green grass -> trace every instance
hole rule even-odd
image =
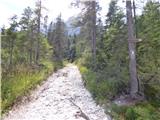
[[[97,100],[95,101],[102,103],[100,102],[106,101],[106,98],[111,99],[115,96],[116,96],[116,95],[121,87],[122,86],[124,86],[122,82],[121,81],[119,82],[118,80],[118,82],[114,80],[111,80],[101,79],[101,77],[99,77],[99,74],[94,72],[87,68],[83,66],[79,65],[78,64],[79,68],[79,69],[82,75],[82,77],[86,84],[87,89],[89,89],[89,90],[92,94],[92,96]]]
[[[8,110],[9,107],[13,105],[13,104],[17,99],[17,98],[21,97],[27,93],[32,88],[33,88],[42,81],[46,79],[50,73],[51,74],[53,71],[53,64],[51,62],[47,61],[44,61],[40,64],[43,64],[43,66],[37,69],[34,69],[30,67],[24,65],[20,65],[16,66],[15,67],[14,71],[10,72],[9,72],[6,74],[2,74],[1,87],[1,97],[2,95],[1,105],[2,113],[3,113]]]
[[[144,101],[146,102],[142,102],[137,104],[133,106],[118,106],[112,103],[109,107],[108,105],[106,109],[110,109],[111,110],[110,115],[116,120],[159,120],[160,118],[160,110],[157,108],[156,108],[149,103],[150,102]]]
[[[90,70],[87,68],[79,64],[78,65],[79,69],[82,75],[82,77],[86,84],[87,89],[90,91],[93,97],[96,101],[97,103],[106,105],[106,113],[108,114],[116,120],[160,120],[160,113],[159,102],[157,102],[157,98],[153,100],[153,99],[148,101],[142,102],[133,106],[121,106],[121,107],[114,104],[113,103],[113,102],[109,100],[109,97],[117,94],[117,92],[119,89],[118,83],[116,81],[112,80],[99,80],[99,78],[96,77],[95,73]],[[97,78],[99,81],[100,82],[96,82]],[[155,92],[154,94],[156,94]],[[152,94],[153,96],[153,93]],[[108,112],[109,111],[111,112]]]
[[[82,77],[86,84],[87,89],[91,92],[92,96],[97,102],[101,103],[106,100],[106,97],[110,94],[106,94],[113,90],[112,86],[110,85],[112,84],[107,81],[101,81],[100,83],[96,77],[96,73],[90,70],[83,66],[78,65],[80,71],[82,75]]]

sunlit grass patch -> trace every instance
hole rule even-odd
[[[2,99],[1,103],[2,112],[5,112],[16,100],[18,98],[26,94],[32,88],[33,88],[42,81],[47,78],[48,75],[53,72],[53,66],[52,62],[47,61],[45,62],[40,63],[43,64],[41,68],[36,69],[32,70],[34,68],[29,68],[23,65],[20,66],[23,68],[20,68],[11,72],[8,72],[8,73],[4,75],[2,73],[2,80],[1,93]],[[20,71],[17,71],[18,70]]]

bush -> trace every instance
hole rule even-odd
[[[92,70],[87,67],[85,67],[80,64],[78,65],[84,81],[85,81],[87,89],[90,91],[95,100],[99,103],[106,104],[108,100],[112,100],[114,97],[127,91],[127,84],[126,80],[118,80],[113,77],[108,77],[108,74],[105,74],[105,72],[101,72],[97,71],[98,72],[93,72]],[[150,101],[148,102],[143,102],[138,104],[134,106],[117,106],[116,104],[112,104],[107,107],[107,109],[109,109],[112,111],[106,114],[110,114],[115,120],[159,120],[160,118],[159,105],[159,96],[157,96],[159,86],[155,87],[154,88],[152,84],[152,90],[151,87],[146,87],[145,85],[145,91],[148,97],[146,98]]]
[[[132,109],[134,108],[128,108],[125,113],[126,120],[136,120],[137,116],[137,112],[136,114],[135,111]]]
[[[112,104],[111,107],[112,112],[114,112],[118,114],[122,114],[126,112],[127,110],[127,106],[117,106],[116,104]]]
[[[160,112],[159,114],[158,109],[153,106],[151,106],[153,105],[148,102],[144,102],[142,103],[141,103],[133,107],[134,111],[138,114],[138,116],[137,120],[143,120],[141,119],[148,120],[159,120],[160,118]]]
[[[56,61],[54,63],[54,71],[58,71],[57,70],[62,68],[63,66],[63,62],[59,61],[60,62]]]
[[[82,75],[82,77],[85,82],[86,86],[90,92],[91,92],[93,97],[98,101],[102,101],[106,99],[106,98],[111,100],[112,99],[119,94],[125,90],[126,90],[126,84],[122,81],[115,80],[114,78],[106,79],[105,74],[102,74],[98,72],[94,72],[90,69],[88,69],[88,68],[81,65],[81,63],[79,63],[78,66],[80,71]]]
[[[145,84],[144,88],[145,87],[144,91],[147,99],[148,100],[149,100],[151,104],[155,106],[156,107],[160,107],[160,87],[157,83],[157,85],[151,85],[153,84],[149,85],[151,84]]]

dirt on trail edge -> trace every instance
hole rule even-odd
[[[35,90],[34,90],[30,96],[30,101],[24,103],[17,106],[17,105],[12,108],[7,114],[3,116],[2,120],[110,120],[110,117],[104,113],[104,109],[95,103],[95,102],[86,88],[84,87],[81,75],[78,69],[75,65],[70,64],[68,65],[62,69],[57,71],[57,72],[52,74],[44,83]]]

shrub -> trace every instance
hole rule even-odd
[[[128,108],[125,113],[126,120],[136,120],[137,116],[137,115],[133,109],[134,108]]]
[[[145,89],[144,90],[147,100],[149,100],[151,104],[155,106],[156,107],[160,107],[160,88],[158,84],[156,85],[151,85],[153,84],[149,85],[151,84],[145,84]]]

